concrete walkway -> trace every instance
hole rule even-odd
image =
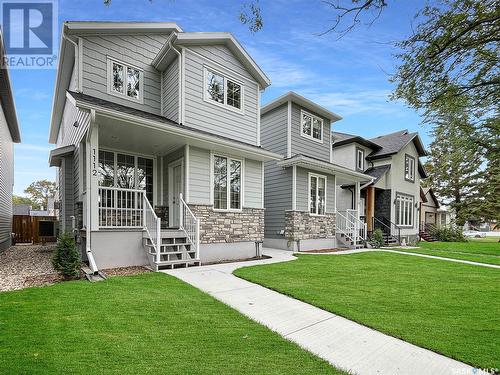
[[[471,367],[462,363],[376,331],[344,318],[255,284],[236,277],[231,273],[237,268],[254,265],[288,261],[296,259],[290,252],[280,250],[264,249],[264,254],[273,257],[265,260],[222,264],[163,271],[182,280],[207,293],[252,319],[262,324],[339,368],[358,374],[413,374],[417,375],[432,374],[449,374],[454,375],[481,374]]]

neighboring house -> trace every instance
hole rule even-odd
[[[265,246],[294,250],[326,249],[337,247],[337,240],[341,241],[340,245],[355,245],[366,236],[364,225],[359,219],[359,213],[354,206],[350,212],[337,212],[336,204],[338,187],[344,184],[353,184],[359,187],[362,181],[370,181],[371,177],[365,174],[331,162],[331,124],[342,118],[292,91],[261,107],[261,140],[263,147],[281,155],[285,159],[278,161],[266,161],[265,166]]]
[[[58,167],[58,205],[62,232],[74,230],[92,269],[143,264],[149,263],[155,268],[252,257],[258,254],[264,235],[263,161],[278,160],[281,155],[262,149],[260,142],[260,94],[271,82],[230,33],[184,33],[176,23],[65,22],[63,26],[49,141],[57,146],[50,154],[50,165]],[[71,218],[75,216],[75,229]]]
[[[14,177],[14,143],[20,143],[20,132],[8,69],[3,65],[5,53],[2,33],[0,28],[0,101],[1,105],[0,110],[0,252],[11,245],[12,221],[13,207],[12,200]]]
[[[420,195],[419,224],[419,234],[421,238],[428,241],[433,240],[432,235],[432,228],[447,227],[452,224],[452,217],[451,212],[447,207],[440,204],[432,188],[422,188],[421,186]]]
[[[373,182],[369,182],[360,187],[360,209],[369,233],[378,228],[382,229],[387,242],[398,242],[404,238],[408,243],[418,240],[419,226],[420,179],[427,177],[419,158],[427,154],[418,133],[412,133],[407,130],[397,132],[369,139],[345,133],[333,132],[332,162],[345,166],[353,170],[372,176]],[[354,184],[345,184],[337,188],[337,210],[355,209],[357,189]]]

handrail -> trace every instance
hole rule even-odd
[[[346,213],[351,219],[354,222],[355,226],[355,231],[357,238],[362,240],[365,241],[367,237],[367,224],[358,218],[358,211],[353,209],[348,209],[347,208]]]
[[[340,210],[336,212],[336,217],[335,221],[336,225],[336,230],[344,234],[347,239],[351,241],[355,241],[354,237],[355,231],[353,225],[353,224],[347,217],[347,212],[346,215],[342,214]]]
[[[401,228],[394,223],[393,223],[388,219],[384,217],[382,218],[386,221],[390,224],[390,225],[375,217],[373,217],[373,230],[375,230],[375,224],[378,223],[382,225],[384,227],[388,229],[388,232],[387,230],[385,231],[387,235],[393,236],[391,224],[397,232],[397,239],[398,243],[401,243],[401,233],[400,235]],[[384,231],[383,228],[382,231]]]
[[[161,219],[157,217],[156,213],[150,203],[145,194],[144,193],[143,198],[144,203],[143,216],[144,228],[155,250],[156,261],[160,261],[161,241]]]
[[[200,240],[199,236],[200,228],[200,223],[199,219],[195,216],[183,198],[183,194],[181,192],[179,198],[180,206],[179,225],[181,230],[185,232],[186,236],[191,244],[195,247],[196,253],[196,259],[199,259],[199,244]]]

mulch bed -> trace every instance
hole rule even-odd
[[[129,276],[136,275],[144,273],[151,272],[151,270],[145,267],[141,266],[132,266],[128,267],[122,267],[105,269],[101,270],[102,273],[108,277],[121,276]]]
[[[300,253],[325,253],[340,252],[345,251],[350,249],[347,248],[334,248],[330,249],[324,249],[312,250],[300,251]]]

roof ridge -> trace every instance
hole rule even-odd
[[[390,136],[393,136],[397,134],[408,133],[409,133],[409,130],[407,129],[403,129],[398,131],[386,134],[380,135],[369,139],[371,140],[378,139]]]

